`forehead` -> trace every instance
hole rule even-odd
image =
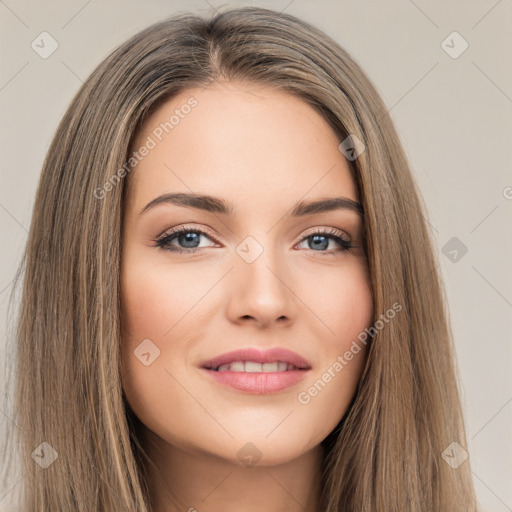
[[[160,105],[144,122],[136,135],[130,154],[145,146],[151,148],[130,173],[131,193],[136,205],[145,204],[159,193],[176,191],[202,193],[248,201],[257,198],[260,205],[293,202],[304,197],[340,194],[357,201],[357,193],[348,162],[338,148],[340,140],[324,118],[304,100],[288,92],[255,84],[224,82],[205,88],[193,88],[185,90]]]

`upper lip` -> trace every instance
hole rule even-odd
[[[201,363],[201,367],[210,369],[214,369],[223,364],[232,363],[238,361],[251,361],[259,363],[285,362],[291,364],[300,369],[310,369],[311,365],[307,360],[298,354],[284,348],[276,347],[264,351],[254,348],[249,348],[232,351],[221,355]]]

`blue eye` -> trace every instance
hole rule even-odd
[[[167,251],[178,253],[194,253],[205,247],[199,247],[200,239],[203,236],[212,240],[213,238],[210,234],[202,230],[184,226],[163,235],[155,241],[155,246]],[[299,244],[309,240],[308,249],[313,252],[318,252],[330,255],[347,251],[354,247],[351,241],[343,236],[339,230],[333,229],[329,231],[320,229],[308,235],[301,240]],[[333,241],[341,248],[333,250],[327,250],[331,241]],[[176,242],[182,245],[176,245],[171,242]]]
[[[201,230],[189,228],[185,226],[165,234],[156,241],[156,246],[168,251],[179,253],[187,252],[192,253],[196,252],[203,247],[198,247],[201,236],[211,238],[206,232]],[[170,243],[176,239],[178,243],[181,243],[185,246],[175,246]]]
[[[333,251],[329,251],[323,250],[329,248],[329,242],[332,240],[341,247],[339,249],[334,251],[335,252],[345,252],[354,247],[353,246],[352,242],[348,239],[341,236],[339,231],[335,229],[329,231],[321,230],[321,229],[305,237],[301,242],[310,241],[310,248],[315,252],[324,252],[328,254],[334,254]],[[322,249],[319,251],[312,248]]]

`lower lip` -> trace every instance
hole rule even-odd
[[[218,371],[201,368],[207,375],[215,381],[223,385],[242,391],[254,394],[268,394],[278,392],[293,386],[297,384],[304,379],[309,370],[294,370],[279,372],[262,372],[256,373],[246,372]]]

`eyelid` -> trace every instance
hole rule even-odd
[[[212,229],[206,226],[196,227],[192,225],[188,224],[181,224],[183,225],[178,225],[164,231],[156,237],[154,241],[160,240],[167,236],[174,235],[179,232],[183,230],[203,233],[207,235],[214,241],[219,244],[221,243],[217,238],[215,234]]]
[[[221,244],[212,229],[206,226],[198,227],[187,224],[181,224],[183,225],[178,225],[170,229],[164,231],[154,239],[157,241],[163,238],[172,235],[184,230],[199,232],[203,232],[209,236],[215,243]],[[338,236],[348,243],[353,239],[344,231],[338,228],[322,226],[315,226],[317,227],[311,228],[301,235],[301,237],[293,244],[295,245],[310,236],[317,234],[326,234]]]
[[[346,242],[351,242],[352,238],[344,231],[338,228],[321,226],[313,228],[312,227],[312,231],[306,231],[306,233],[301,236],[297,243],[301,241],[310,236],[317,234],[328,234],[334,236],[338,236]]]

